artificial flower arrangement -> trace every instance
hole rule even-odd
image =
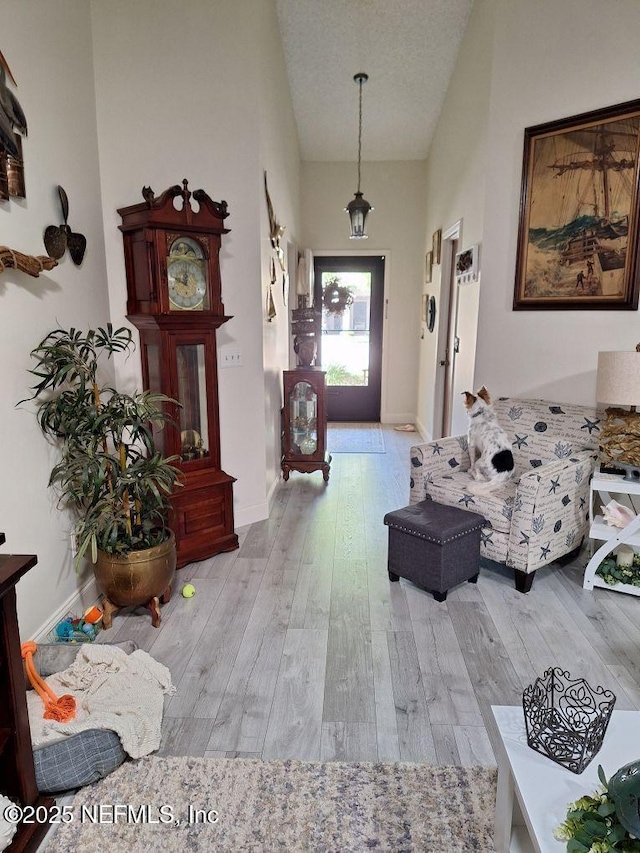
[[[631,560],[620,561],[616,556],[610,556],[604,559],[596,571],[597,575],[603,579],[608,585],[614,585],[622,583],[634,586],[640,586],[640,555],[636,554],[631,558],[631,549],[628,549]],[[622,529],[636,518],[636,514],[629,508],[619,503],[615,500],[611,500],[602,509],[604,521],[607,525]]]
[[[622,768],[607,781],[602,767],[598,766],[598,775],[602,784],[602,790],[589,796],[584,796],[569,805],[566,819],[554,832],[554,837],[558,840],[567,842],[566,853],[640,853],[640,840],[630,831],[640,829],[638,814],[638,795],[640,787],[639,775],[640,765],[635,762]]]
[[[631,566],[618,565],[615,557],[609,557],[605,558],[596,570],[596,574],[603,579],[605,583],[612,586],[621,583],[630,585],[640,587],[640,555],[634,554]]]

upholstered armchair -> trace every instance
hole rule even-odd
[[[514,568],[516,588],[522,593],[530,591],[535,570],[579,549],[588,527],[589,480],[596,464],[602,413],[593,408],[542,401],[501,398],[493,404],[499,421],[511,439],[516,472],[512,480],[487,493],[473,494],[469,488],[473,480],[469,473],[470,461],[466,436],[447,437],[411,448],[411,485],[410,499],[412,503],[430,498],[443,504],[465,508],[484,515],[486,522],[481,538],[481,556]]]

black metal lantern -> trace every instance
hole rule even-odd
[[[362,128],[362,84],[368,80],[368,74],[361,72],[354,76],[354,81],[358,83],[359,87],[359,127],[358,150],[358,180],[357,189],[354,199],[350,201],[345,210],[349,215],[351,226],[350,239],[366,239],[368,236],[365,231],[366,221],[368,214],[374,208],[364,199],[363,194],[360,190],[361,176],[361,150]]]
[[[614,693],[599,686],[593,689],[584,678],[572,679],[569,673],[559,668],[550,668],[539,678],[525,689],[523,696],[523,708],[528,746],[576,774],[580,774],[598,752],[602,744],[616,700]]]

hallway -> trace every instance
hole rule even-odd
[[[169,667],[178,691],[166,704],[161,754],[338,760],[404,761],[466,765],[495,763],[490,741],[490,704],[520,704],[523,689],[552,664],[616,692],[616,709],[640,709],[640,633],[636,598],[605,590],[582,591],[583,557],[573,566],[539,569],[531,594],[518,594],[507,569],[482,569],[478,585],[462,584],[441,604],[406,581],[390,585],[386,572],[387,530],[382,521],[384,513],[408,503],[409,448],[419,437],[383,426],[386,453],[334,454],[328,487],[319,474],[292,474],[288,482],[279,485],[271,518],[239,530],[241,549],[181,569],[173,599],[163,609],[161,628],[153,630],[147,611],[119,614],[101,641],[132,639]],[[197,587],[194,599],[183,599],[178,591],[188,579]]]

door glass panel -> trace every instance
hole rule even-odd
[[[203,458],[209,455],[208,442],[208,429],[205,366],[205,344],[192,344],[176,346],[178,378],[178,399],[182,406],[180,410],[181,452],[181,461],[186,461]]]
[[[312,385],[307,382],[302,381],[295,384],[290,395],[290,445],[294,453],[304,455],[312,455],[316,450],[318,445],[317,424],[317,395]]]
[[[321,281],[323,302],[321,336],[322,369],[326,371],[326,385],[331,386],[365,386],[369,385],[370,354],[371,272],[323,271]],[[351,301],[340,314],[325,306],[329,303],[338,304],[344,288],[349,289]]]
[[[157,393],[161,393],[160,354],[160,349],[158,345],[154,344],[146,344],[145,348],[146,352],[146,360],[148,376],[148,387],[150,391]],[[154,423],[152,426],[152,431],[156,448],[161,454],[165,454],[165,446],[164,442],[165,434],[165,430],[161,429],[159,425]]]

